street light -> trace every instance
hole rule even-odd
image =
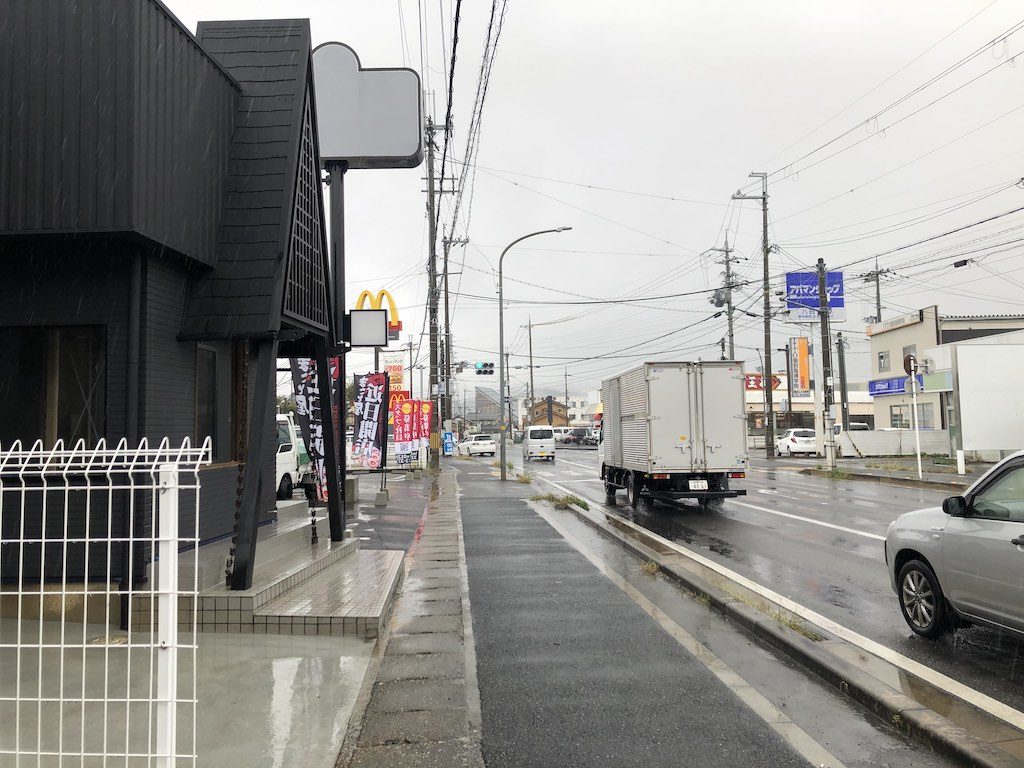
[[[561,227],[533,232],[515,239],[505,247],[500,256],[498,270],[499,314],[499,399],[501,416],[500,421],[500,480],[507,480],[506,453],[506,434],[507,430],[505,402],[506,392],[506,374],[504,354],[503,301],[503,260],[508,251],[514,246],[525,239],[544,234],[568,231],[573,227],[565,226]]]

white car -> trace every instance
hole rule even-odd
[[[494,456],[497,449],[495,441],[491,435],[478,434],[470,436],[458,446],[458,450],[459,454],[468,456],[483,455]]]
[[[814,455],[817,451],[814,429],[798,428],[786,430],[775,442],[776,456],[789,456],[797,454]]]
[[[888,528],[885,546],[886,564],[903,616],[913,632],[932,639],[959,626],[982,624],[1024,635],[1024,450],[1000,462],[974,483],[963,495],[947,498],[941,506],[901,514]]]
[[[555,443],[556,439],[554,429],[550,426],[529,426],[525,432],[522,447],[523,463],[536,459],[542,459],[555,462]]]

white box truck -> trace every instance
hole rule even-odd
[[[693,498],[705,505],[747,493],[730,487],[730,479],[744,478],[748,464],[742,363],[731,361],[700,362],[649,362],[602,382],[603,420],[599,445],[600,476],[610,501],[619,489],[625,489],[630,504],[635,507],[644,499],[672,499]]]

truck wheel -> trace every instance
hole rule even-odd
[[[277,492],[277,499],[282,500],[288,500],[292,498],[293,490],[292,482],[290,476],[286,474],[282,479]]]
[[[640,485],[636,473],[628,471],[626,479],[626,492],[628,504],[635,509],[640,505]]]
[[[614,505],[616,502],[617,491],[618,487],[606,481],[604,484],[604,488],[606,499],[606,503]]]

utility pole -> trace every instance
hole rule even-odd
[[[728,337],[728,358],[725,357],[725,353],[723,348],[723,359],[735,360],[734,332],[733,317],[734,309],[732,295],[733,284],[731,266],[732,261],[731,256],[733,249],[729,248],[728,237],[726,234],[724,248],[710,248],[711,251],[723,253],[724,257],[722,262],[725,268],[725,291]]]
[[[410,334],[407,345],[409,352],[409,363],[408,386],[410,393],[410,399],[413,399],[412,385],[413,373],[413,334]]]
[[[444,419],[451,419],[453,408],[452,393],[446,390],[450,387],[452,373],[452,351],[450,317],[449,300],[449,254],[451,245],[463,245],[468,243],[468,239],[455,239],[443,238],[443,292],[444,314],[444,363],[446,392],[444,398]]]
[[[878,260],[876,256],[875,265],[875,269],[860,276],[866,282],[875,282],[875,315],[872,322],[880,323],[882,319],[882,309],[880,287],[880,277],[892,271],[889,269],[879,269]]]
[[[510,428],[514,431],[515,427],[512,416],[511,387],[511,380],[509,380],[507,387],[507,405],[508,421]],[[509,369],[509,354],[507,351],[505,354],[506,369]],[[506,393],[502,393],[504,397]]]
[[[821,329],[821,342],[823,390],[823,418],[822,422],[825,430],[825,446],[830,469],[835,469],[835,458],[834,433],[833,428],[834,420],[831,416],[834,402],[829,321],[829,303],[827,288],[827,273],[824,258],[818,258],[817,264],[819,306],[818,310]]]
[[[530,409],[533,406],[535,393],[534,388],[533,358],[532,339],[532,319],[528,317],[528,333],[529,355],[529,391]]]
[[[840,330],[837,334],[836,342],[838,369],[840,383],[841,421],[844,429],[849,430],[850,426],[849,415],[849,401],[845,362],[845,347],[846,343]]]
[[[568,389],[568,381],[567,366],[565,366],[564,371],[564,382],[565,402],[567,421],[568,421],[569,398]]]
[[[434,134],[438,130],[429,116],[426,127],[427,151],[427,166],[428,261],[428,293],[427,297],[429,320],[429,371],[430,393],[425,399],[434,400],[434,406],[431,411],[428,457],[428,466],[432,469],[439,469],[439,414],[438,398],[435,394],[437,389],[439,368],[438,351],[438,309],[436,231],[436,212],[434,168]]]
[[[744,195],[738,191],[732,196],[732,200],[758,200],[762,203],[763,223],[763,300],[764,322],[764,352],[763,369],[766,376],[772,376],[771,359],[771,306],[769,260],[770,248],[768,236],[768,173],[750,173],[750,178],[760,178],[762,182],[762,191],[760,195]],[[774,436],[773,392],[770,386],[765,389],[765,449],[767,458],[773,459],[775,451]]]

